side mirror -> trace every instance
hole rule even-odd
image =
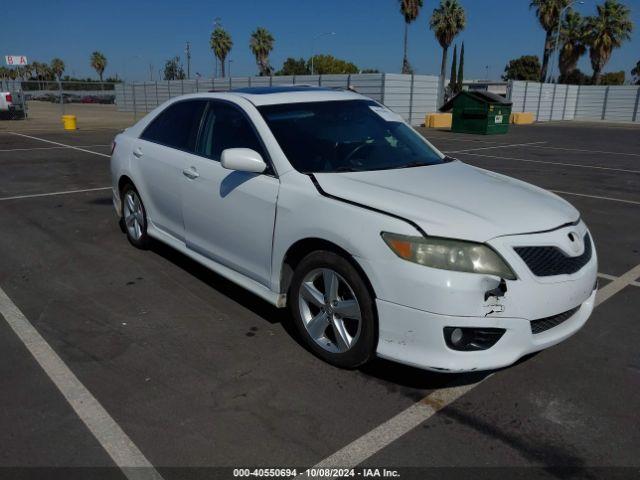
[[[267,166],[259,153],[251,149],[245,148],[230,148],[223,151],[221,155],[221,163],[222,167],[231,170],[256,173],[263,173]]]

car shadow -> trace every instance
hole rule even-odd
[[[222,181],[220,185],[220,196],[224,198],[232,192],[236,188],[246,182],[257,176],[256,173],[236,171],[231,171]]]
[[[246,308],[272,325],[280,324],[287,334],[295,340],[300,346],[308,351],[300,339],[288,309],[277,308],[254,294],[219,275],[171,247],[157,241],[152,241],[149,250],[158,255],[182,269],[213,289]],[[374,381],[381,382],[389,392],[397,391],[417,401],[424,397],[425,391],[443,388],[467,385],[479,382],[496,371],[495,370],[478,372],[458,373],[433,372],[405,365],[380,358],[377,358],[358,369],[359,373]]]

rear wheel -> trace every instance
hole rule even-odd
[[[345,368],[355,368],[369,361],[375,355],[376,335],[376,320],[373,298],[361,276],[351,263],[344,258],[332,252],[318,251],[307,255],[297,267],[294,273],[289,294],[289,305],[298,330],[304,342],[317,356],[334,365]]]
[[[147,233],[147,220],[145,208],[136,189],[131,184],[127,184],[122,191],[122,202],[123,222],[127,237],[131,244],[138,248],[145,249],[149,244],[150,240]]]

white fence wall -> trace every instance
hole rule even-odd
[[[638,111],[640,96],[640,86],[583,86],[544,84],[533,82],[515,81],[510,84],[509,93],[514,112],[532,112],[537,121],[561,120],[600,120],[630,122],[640,122],[640,115]]]
[[[144,114],[170,98],[179,95],[213,90],[222,91],[247,87],[301,84],[331,88],[353,88],[358,92],[384,104],[401,115],[413,125],[423,124],[426,113],[436,112],[438,81],[437,76],[392,74],[352,74],[350,75],[314,75],[255,77],[234,77],[222,79],[206,79],[147,82],[116,85],[116,102],[118,110]]]

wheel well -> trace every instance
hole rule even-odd
[[[128,176],[124,175],[122,175],[119,180],[118,185],[118,192],[121,194],[125,185],[130,184],[134,186],[135,187],[134,183],[133,182]]]
[[[280,293],[287,293],[290,286],[293,273],[300,262],[305,256],[314,251],[328,251],[341,256],[347,260],[358,272],[361,276],[373,298],[376,298],[375,291],[363,269],[349,252],[337,245],[329,241],[317,238],[307,238],[298,241],[291,246],[285,254],[281,270],[280,283]]]

